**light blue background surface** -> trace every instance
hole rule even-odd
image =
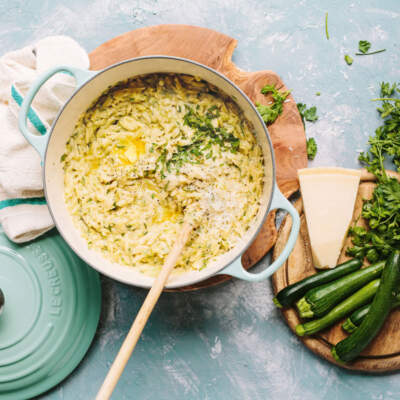
[[[399,81],[400,2],[396,0],[334,1],[322,5],[320,1],[204,0],[195,1],[69,0],[0,0],[0,53],[23,46],[47,35],[66,34],[76,38],[88,51],[114,36],[132,29],[160,23],[188,23],[215,29],[239,39],[233,59],[239,67],[250,70],[269,69],[276,71],[293,91],[296,100],[318,106],[319,122],[307,126],[307,134],[316,138],[320,149],[313,165],[333,165],[357,167],[357,150],[365,148],[368,135],[378,126],[378,118],[370,99],[378,95],[377,86],[380,81]],[[114,399],[303,399],[400,399],[400,375],[371,376],[348,372],[327,363],[310,353],[289,330],[272,304],[270,281],[252,284],[235,280],[219,287],[188,294],[163,294],[114,393]],[[57,388],[45,395],[42,399],[93,399],[145,296],[145,291],[103,279],[103,314],[99,329],[91,349],[77,370]],[[351,68],[344,63],[343,56],[347,53],[354,55],[360,39],[370,40],[373,49],[387,48],[387,53],[355,58]],[[329,14],[330,41],[325,40],[324,15],[327,10]]]

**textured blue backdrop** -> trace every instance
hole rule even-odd
[[[369,100],[377,95],[377,85],[381,80],[399,81],[400,4],[398,0],[331,1],[322,6],[321,1],[204,0],[200,1],[141,0],[0,0],[0,53],[20,47],[47,35],[66,34],[75,38],[89,51],[115,35],[140,27],[163,23],[186,23],[212,28],[232,36],[240,41],[233,60],[242,68],[250,70],[269,69],[276,71],[293,91],[296,100],[318,107],[319,121],[307,127],[307,134],[316,138],[320,149],[313,165],[333,165],[357,167],[357,150],[365,148],[367,139],[378,124],[375,105]],[[151,318],[114,394],[114,399],[302,399],[400,399],[400,380],[398,375],[371,376],[347,372],[329,364],[310,353],[289,330],[272,304],[270,281],[252,284],[234,280],[220,287],[189,294],[164,294]],[[88,399],[94,397],[145,295],[144,291],[103,279],[104,300],[102,321],[91,349],[81,364],[72,375],[42,399]],[[386,48],[387,52],[373,56],[356,57],[351,68],[344,63],[343,55],[354,53],[360,39],[370,40],[374,49]],[[329,12],[330,41],[325,38],[324,13]]]

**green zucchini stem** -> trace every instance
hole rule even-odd
[[[273,302],[278,308],[282,308],[283,307],[282,305],[276,297],[273,298]]]
[[[331,351],[332,357],[333,355],[334,360],[340,364],[345,364],[340,358],[337,354],[336,349],[335,347],[332,347]]]
[[[342,329],[349,333],[350,333],[354,332],[357,328],[357,327],[353,322],[351,319],[352,318],[347,318],[343,324],[342,325]]]
[[[298,324],[295,329],[297,335],[302,337],[303,336],[306,334],[306,331],[303,324]]]
[[[296,303],[297,309],[298,307],[299,314],[301,318],[310,318],[314,317],[314,313],[311,308],[312,307],[310,303],[309,304],[305,297],[303,297]]]

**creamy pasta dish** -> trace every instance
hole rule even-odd
[[[153,276],[157,274],[176,239],[185,218],[202,207],[204,211],[175,267],[177,273],[202,269],[235,246],[250,227],[259,209],[264,182],[264,173],[262,151],[255,138],[251,124],[245,119],[237,105],[215,87],[198,78],[187,75],[165,74],[152,74],[131,79],[120,83],[104,92],[79,119],[66,146],[66,152],[61,158],[64,170],[65,201],[74,222],[89,246],[113,262],[137,268],[143,273]]]

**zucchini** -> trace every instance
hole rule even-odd
[[[349,333],[351,333],[355,331],[360,325],[362,321],[368,313],[370,308],[371,304],[367,304],[353,312],[344,322],[342,325],[343,330],[344,330]],[[400,306],[400,295],[397,295],[392,301],[391,310]]]
[[[324,315],[334,306],[342,300],[372,280],[379,278],[385,265],[385,261],[381,261],[363,269],[356,271],[334,281],[312,289],[307,292],[296,304],[299,311],[300,317],[305,318],[320,317]]]
[[[378,288],[380,280],[377,279],[370,282],[346,299],[332,309],[325,315],[319,319],[313,320],[296,326],[296,332],[298,336],[311,335],[334,324],[336,322],[352,311],[371,300],[375,294]]]
[[[331,351],[334,358],[337,362],[345,363],[353,360],[358,356],[379,332],[383,324],[391,309],[393,293],[397,292],[400,284],[400,250],[395,250],[389,257],[385,265],[377,292],[372,303],[369,311],[359,327],[356,331],[333,347]]]
[[[357,270],[362,266],[362,261],[355,258],[338,265],[332,269],[317,273],[302,280],[286,287],[277,293],[273,300],[276,305],[280,308],[285,307],[289,307],[296,301],[302,297],[309,290],[313,288],[332,281]]]

